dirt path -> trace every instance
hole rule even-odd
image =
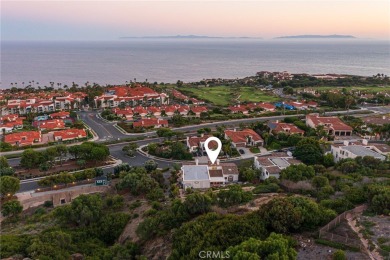
[[[376,249],[372,251],[369,250],[369,244],[368,242],[359,231],[361,230],[361,227],[357,226],[357,222],[356,219],[347,219],[347,222],[350,227],[358,236],[362,244],[363,244],[365,253],[373,260],[379,260],[384,258],[378,253]]]
[[[136,230],[139,224],[144,220],[142,216],[143,216],[144,212],[150,209],[150,205],[148,205],[147,201],[142,201],[142,205],[139,207],[133,210],[133,215],[138,213],[138,217],[130,220],[124,229],[122,233],[118,239],[118,242],[122,244],[128,240],[132,241],[133,242],[138,242],[139,238],[137,234],[136,235]]]

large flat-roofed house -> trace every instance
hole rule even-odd
[[[183,165],[181,169],[182,169],[182,180],[184,188],[210,188],[210,178],[207,165]]]
[[[308,114],[310,115],[306,115],[306,125],[312,128],[315,128],[319,126],[323,126],[325,131],[327,131],[329,135],[334,136],[351,136],[353,128],[349,126],[344,123],[337,117],[321,117],[317,114]]]
[[[275,152],[270,155],[260,156],[254,156],[254,165],[256,169],[260,169],[261,171],[260,180],[264,180],[270,177],[280,178],[280,172],[284,169],[291,165],[301,164],[302,162],[292,157],[291,153],[287,152]]]
[[[359,156],[361,157],[370,156],[380,160],[384,161],[390,153],[390,146],[386,144],[382,144],[370,143],[366,140],[362,140],[361,143],[357,142],[350,142],[346,141],[342,144],[331,144],[331,152],[333,156],[335,162],[345,159],[349,158],[353,159]]]
[[[237,166],[233,163],[221,163],[220,164],[218,160],[216,164],[201,165],[196,162],[196,164],[192,165],[191,164],[183,165],[181,169],[182,175],[182,182],[184,189],[188,188],[201,189],[206,189],[212,187],[224,185],[229,183],[233,183],[238,181],[238,170]]]

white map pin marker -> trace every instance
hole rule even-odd
[[[212,164],[214,164],[221,150],[222,146],[222,144],[219,138],[215,137],[210,137],[205,141],[204,145],[206,152]],[[218,145],[217,149],[215,150],[211,150],[208,145],[210,141],[216,141]]]

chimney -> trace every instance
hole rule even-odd
[[[195,162],[195,164],[198,165],[199,163],[199,161],[196,157]]]
[[[236,132],[236,128],[234,128],[234,132]]]
[[[368,145],[368,140],[367,139],[363,139],[362,142],[363,145]]]
[[[218,158],[216,161],[217,166],[218,165],[220,165],[220,160]]]
[[[279,120],[276,120],[276,123],[279,123]]]
[[[386,116],[384,115],[383,114],[382,119],[386,119]]]
[[[349,145],[349,141],[348,140],[344,140],[344,142],[343,142],[345,146],[348,146]]]
[[[204,133],[200,133],[202,134],[199,136],[204,137]]]

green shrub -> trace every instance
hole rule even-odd
[[[269,183],[271,184],[265,184],[267,185],[262,184],[255,187],[252,191],[255,194],[266,193],[270,193],[277,192],[279,190],[279,186],[278,185],[274,183]]]

